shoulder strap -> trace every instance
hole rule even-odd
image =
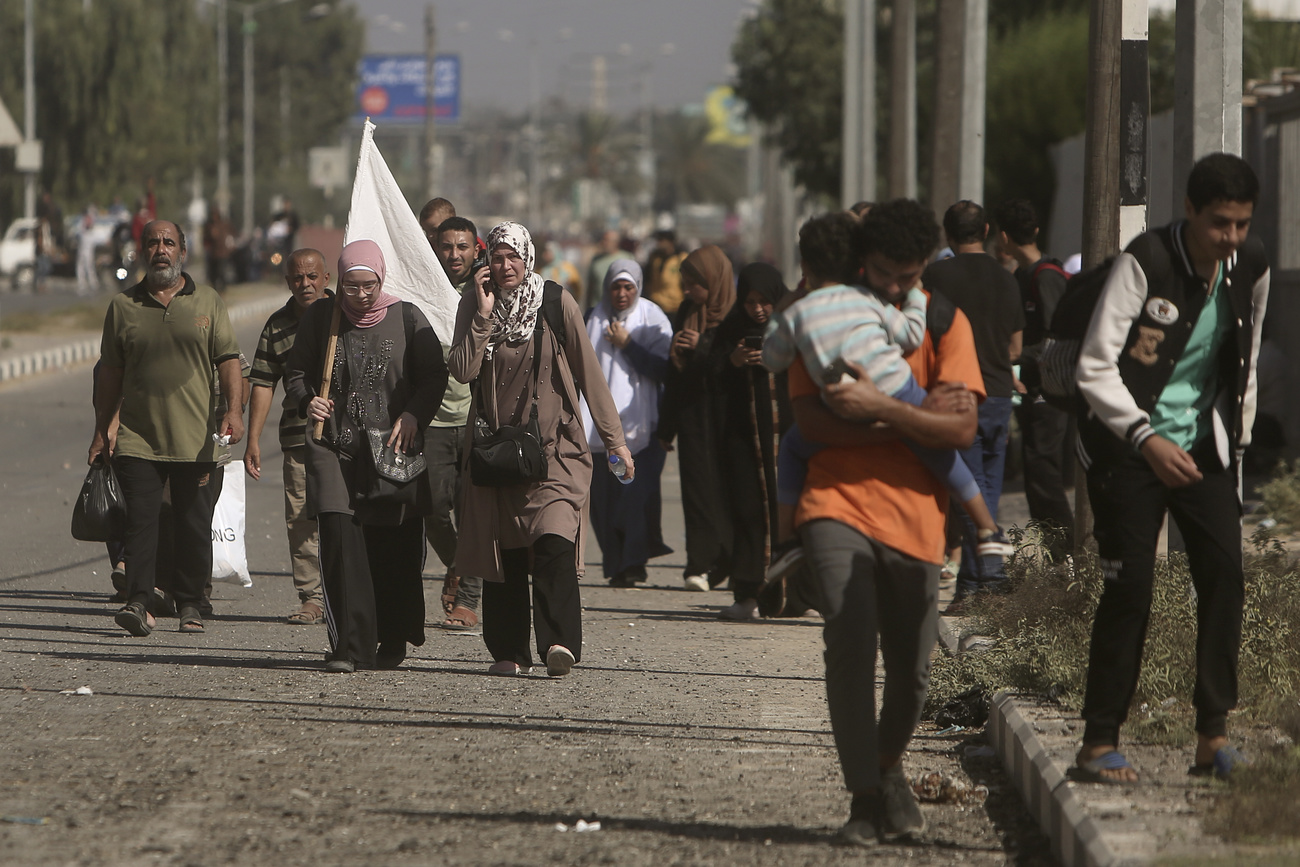
[[[560,348],[566,349],[567,329],[564,324],[562,294],[566,290],[557,283],[547,280],[544,285],[541,314],[538,318],[540,322],[543,318],[551,329]]]
[[[937,349],[940,341],[950,328],[954,320],[957,307],[948,297],[937,291],[931,291],[926,311],[926,328],[930,333],[933,346]]]
[[[1036,264],[1031,272],[1030,283],[1031,294],[1036,304],[1040,299],[1038,283],[1039,274],[1044,270],[1053,270],[1068,282],[1070,276],[1062,266],[1050,260],[1043,260]]]

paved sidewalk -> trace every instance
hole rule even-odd
[[[36,332],[14,331],[0,331],[0,383],[80,364],[94,363],[98,359],[101,333],[99,329],[65,330],[55,324],[47,330]],[[246,284],[232,289],[227,296],[231,320],[237,323],[249,318],[265,317],[285,302],[286,292],[269,284]],[[88,304],[107,304],[108,295],[90,299],[70,296],[67,307]],[[59,310],[47,311],[49,318],[57,317]]]

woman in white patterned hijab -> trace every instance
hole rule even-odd
[[[491,358],[497,345],[504,343],[517,343],[531,338],[543,298],[544,279],[534,272],[535,260],[535,249],[529,232],[523,225],[508,221],[499,224],[490,231],[487,242],[490,277],[496,299],[492,314],[492,333],[486,350],[487,358]]]

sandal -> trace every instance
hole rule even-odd
[[[317,625],[324,622],[324,612],[320,605],[311,601],[304,601],[299,610],[286,617],[286,623],[297,625]]]
[[[449,572],[445,577],[443,582],[441,598],[441,603],[446,614],[451,615],[456,607],[456,597],[459,587],[459,576]]]
[[[1188,772],[1189,776],[1206,777],[1212,777],[1219,780],[1229,780],[1237,768],[1250,766],[1250,762],[1242,752],[1232,745],[1226,745],[1216,751],[1213,762],[1206,764],[1196,764],[1189,767]]]
[[[184,633],[205,633],[205,626],[198,607],[191,605],[186,605],[181,608],[179,617],[180,621],[178,631]]]
[[[1119,750],[1112,749],[1087,762],[1073,766],[1067,770],[1066,776],[1073,781],[1122,786],[1137,786],[1139,781],[1124,780],[1104,775],[1102,771],[1115,771],[1134,768]]]
[[[479,622],[477,614],[472,610],[464,606],[455,605],[451,608],[446,619],[441,627],[448,630],[465,631],[477,627]]]
[[[149,616],[144,604],[136,602],[126,604],[116,614],[114,619],[116,624],[125,629],[129,634],[139,637],[149,636],[154,628],[149,622]]]

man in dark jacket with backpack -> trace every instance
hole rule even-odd
[[[1098,300],[1080,350],[1076,380],[1089,412],[1079,422],[1080,456],[1085,465],[1105,586],[1095,617],[1083,714],[1085,730],[1074,776],[1102,783],[1136,783],[1137,773],[1117,749],[1118,734],[1135,691],[1151,601],[1157,538],[1167,509],[1181,528],[1197,599],[1196,728],[1198,739],[1193,772],[1226,777],[1243,758],[1226,740],[1226,720],[1237,699],[1237,666],[1244,595],[1241,543],[1238,459],[1249,440],[1255,413],[1256,365],[1269,288],[1269,270],[1261,243],[1247,237],[1260,186],[1254,173],[1241,158],[1219,152],[1199,160],[1188,177],[1185,219],[1140,235],[1117,257]]]
[[[1044,256],[1038,247],[1039,221],[1031,203],[1023,199],[1013,199],[1002,203],[995,212],[1000,247],[1017,262],[1016,278],[1019,284],[1025,323],[1021,359],[1022,401],[1016,412],[1021,434],[1024,486],[1030,517],[1044,530],[1049,551],[1058,561],[1073,550],[1073,513],[1066,493],[1067,481],[1073,474],[1073,460],[1068,454],[1067,446],[1071,425],[1070,413],[1045,400],[1039,385],[1035,366],[1055,310],[1066,289],[1067,275],[1059,261]]]

